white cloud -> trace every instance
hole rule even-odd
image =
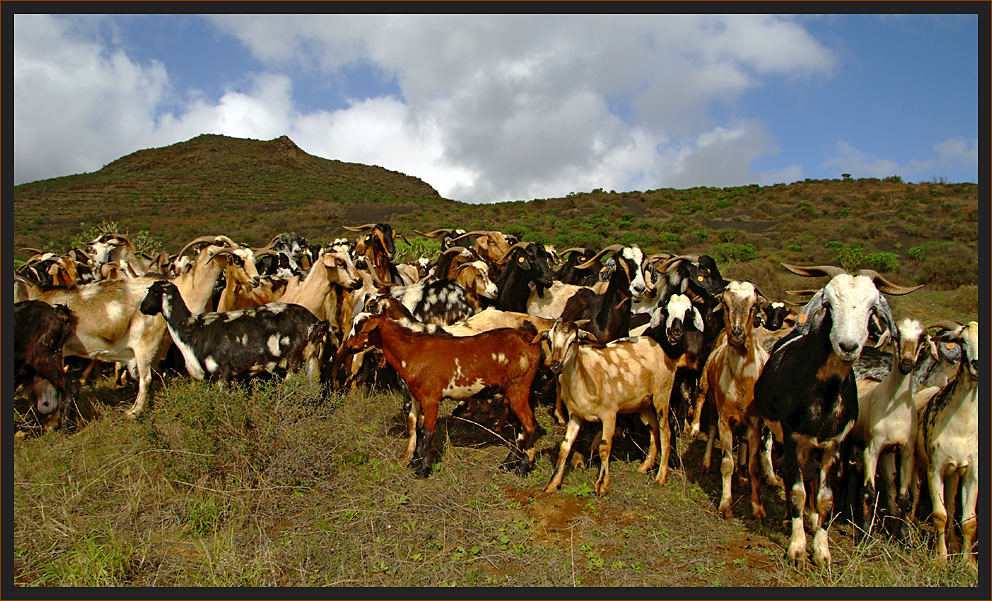
[[[150,131],[154,130],[155,110],[167,87],[166,69],[161,63],[135,64],[121,51],[104,48],[71,32],[62,19],[48,15],[14,15],[14,173],[16,183],[93,170],[114,159],[147,145]]]
[[[836,171],[836,177],[843,173],[849,173],[854,177],[873,177],[882,178],[893,175],[898,175],[907,181],[922,181],[945,176],[950,170],[977,166],[978,154],[977,140],[955,137],[939,142],[933,146],[933,157],[912,160],[902,164],[896,161],[867,154],[843,141],[837,142],[835,150],[837,155],[822,163],[821,168],[830,168]]]
[[[712,102],[730,103],[770,74],[801,78],[831,73],[833,56],[792,18],[772,15],[218,15],[208,17],[221,31],[236,37],[261,63],[263,72],[247,75],[254,84],[246,91],[229,90],[214,100],[192,90],[170,90],[167,68],[160,63],[136,64],[118,49],[103,46],[57,17],[16,15],[15,20],[15,176],[17,182],[92,169],[139,148],[169,144],[207,132],[266,140],[286,133],[306,151],[329,158],[380,165],[422,178],[447,197],[476,202],[555,196],[598,187],[621,190],[688,185],[733,185],[761,181],[771,175],[751,172],[752,160],[778,150],[763,124],[753,119],[717,120],[709,109]],[[293,102],[293,76],[300,68],[329,76],[358,61],[370,64],[395,80],[401,94],[355,100],[340,110],[302,110]],[[189,99],[180,109],[164,112],[165,95]]]

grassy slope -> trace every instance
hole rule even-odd
[[[384,169],[318,158],[305,153],[286,137],[264,142],[204,134],[186,142],[132,153],[95,172],[23,184],[14,188],[14,246],[63,248],[83,230],[103,221],[116,221],[128,233],[144,231],[173,253],[194,236],[222,233],[249,244],[261,245],[278,232],[294,230],[319,243],[348,234],[341,226],[387,220],[405,234],[444,226],[499,230],[562,248],[578,245],[599,248],[618,242],[638,244],[648,252],[709,253],[717,257],[727,277],[754,279],[768,297],[785,298],[785,290],[812,287],[815,282],[784,273],[777,262],[844,264],[848,267],[875,267],[898,283],[926,283],[925,290],[894,302],[924,319],[977,319],[978,237],[977,186],[973,184],[909,184],[879,179],[809,180],[786,185],[619,192],[598,190],[556,198],[474,205],[444,199],[422,180]],[[15,258],[25,259],[27,252],[15,252]]]
[[[718,470],[700,474],[701,441],[679,440],[686,468],[673,471],[662,487],[635,470],[643,457],[632,440],[616,436],[610,493],[602,498],[591,493],[598,469],[567,470],[561,492],[543,494],[564,429],[554,424],[547,406],[534,411],[545,433],[538,441],[538,462],[530,476],[522,477],[495,469],[508,450],[486,427],[448,416],[451,404],[443,407],[435,441],[439,457],[429,478],[419,479],[397,460],[407,440],[401,397],[394,393],[331,395],[322,401],[319,390],[299,379],[219,392],[214,386],[175,376],[158,383],[148,412],[132,423],[117,411],[130,405],[133,391],[114,389],[103,379],[87,394],[105,414],[70,435],[57,433],[14,441],[14,571],[16,584],[56,586],[627,586],[648,587],[747,586],[975,586],[975,582],[958,560],[942,567],[934,559],[929,524],[916,525],[906,546],[877,533],[856,545],[846,524],[830,528],[833,569],[791,568],[785,558],[787,536],[781,492],[763,487],[769,518],[760,524],[749,517],[748,489],[735,479],[734,519],[723,520],[716,515],[720,486]],[[579,444],[588,448],[592,427],[583,429]]]

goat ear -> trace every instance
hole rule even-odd
[[[704,331],[704,322],[701,314],[699,310],[693,305],[692,309],[694,317],[694,322],[695,326],[700,332]]]
[[[798,316],[794,328],[800,335],[804,335],[808,333],[814,320],[814,316],[818,313],[823,306],[823,289],[819,289],[816,293],[805,306]]]
[[[900,341],[900,334],[895,319],[884,295],[879,292],[878,299],[875,304],[876,313],[880,311],[885,321],[893,343],[899,349]],[[884,334],[880,339],[885,338]]]

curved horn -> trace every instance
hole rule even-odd
[[[272,255],[278,255],[279,252],[271,248],[267,247],[263,247],[258,249],[252,249],[254,255],[256,259],[263,256]]]
[[[208,263],[212,261],[219,256],[224,255],[233,255],[237,256],[232,249],[228,248],[222,248],[212,255],[207,262]]]
[[[434,238],[448,234],[454,231],[454,228],[441,228],[428,233],[423,233],[416,229],[412,230],[419,235],[430,238]]]
[[[924,286],[922,284],[914,287],[907,287],[892,283],[875,271],[870,269],[860,269],[858,275],[863,275],[872,279],[876,287],[879,291],[894,295],[903,295],[908,294]]]
[[[666,260],[675,256],[671,253],[658,253],[649,255],[644,259],[648,262],[656,262],[662,260]]]
[[[782,262],[780,265],[790,271],[798,275],[806,277],[835,276],[840,274],[847,273],[844,269],[839,267],[830,265],[808,266],[798,266]]]
[[[28,247],[22,247],[17,250],[26,251],[28,251],[37,254],[46,254],[42,250],[34,248]]]
[[[816,294],[821,289],[805,289],[801,290],[787,290],[786,293],[791,295],[798,296],[811,296]]]
[[[689,254],[685,255],[679,255],[671,256],[662,263],[658,268],[661,271],[668,271],[670,267],[681,261],[697,262],[699,259],[699,255]]]
[[[367,231],[374,228],[377,225],[374,223],[370,223],[360,226],[340,226],[344,229],[355,232],[362,232]]]
[[[558,253],[558,254],[563,257],[567,254],[571,252],[576,252],[583,253],[589,250],[589,249],[581,247],[572,247]]]
[[[528,244],[527,242],[518,242],[510,247],[501,259],[495,262],[497,265],[501,265],[505,264],[508,260],[513,251],[518,248],[526,248]]]
[[[924,330],[929,330],[933,328],[938,328],[942,330],[956,330],[964,325],[955,321],[947,320],[943,320],[929,324],[924,327]]]
[[[604,255],[610,252],[618,251],[624,248],[623,245],[617,244],[613,244],[601,250],[592,258],[583,263],[576,265],[576,269],[586,269],[598,263],[599,259]]]
[[[178,254],[178,256],[183,256],[186,252],[188,250],[195,245],[203,243],[214,243],[216,236],[202,236],[198,237],[191,241],[186,244]]]
[[[489,230],[487,231],[473,231],[467,232],[456,237],[451,239],[450,241],[453,242],[469,236],[476,235],[487,235],[493,231]]]

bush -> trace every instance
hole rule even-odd
[[[708,254],[714,257],[717,261],[724,262],[740,262],[752,260],[756,258],[756,250],[753,244],[749,243],[745,244],[736,245],[729,243],[720,243],[711,247]]]
[[[898,263],[896,255],[890,252],[879,252],[870,254],[864,256],[864,262],[867,267],[883,273],[893,271],[898,268]]]

